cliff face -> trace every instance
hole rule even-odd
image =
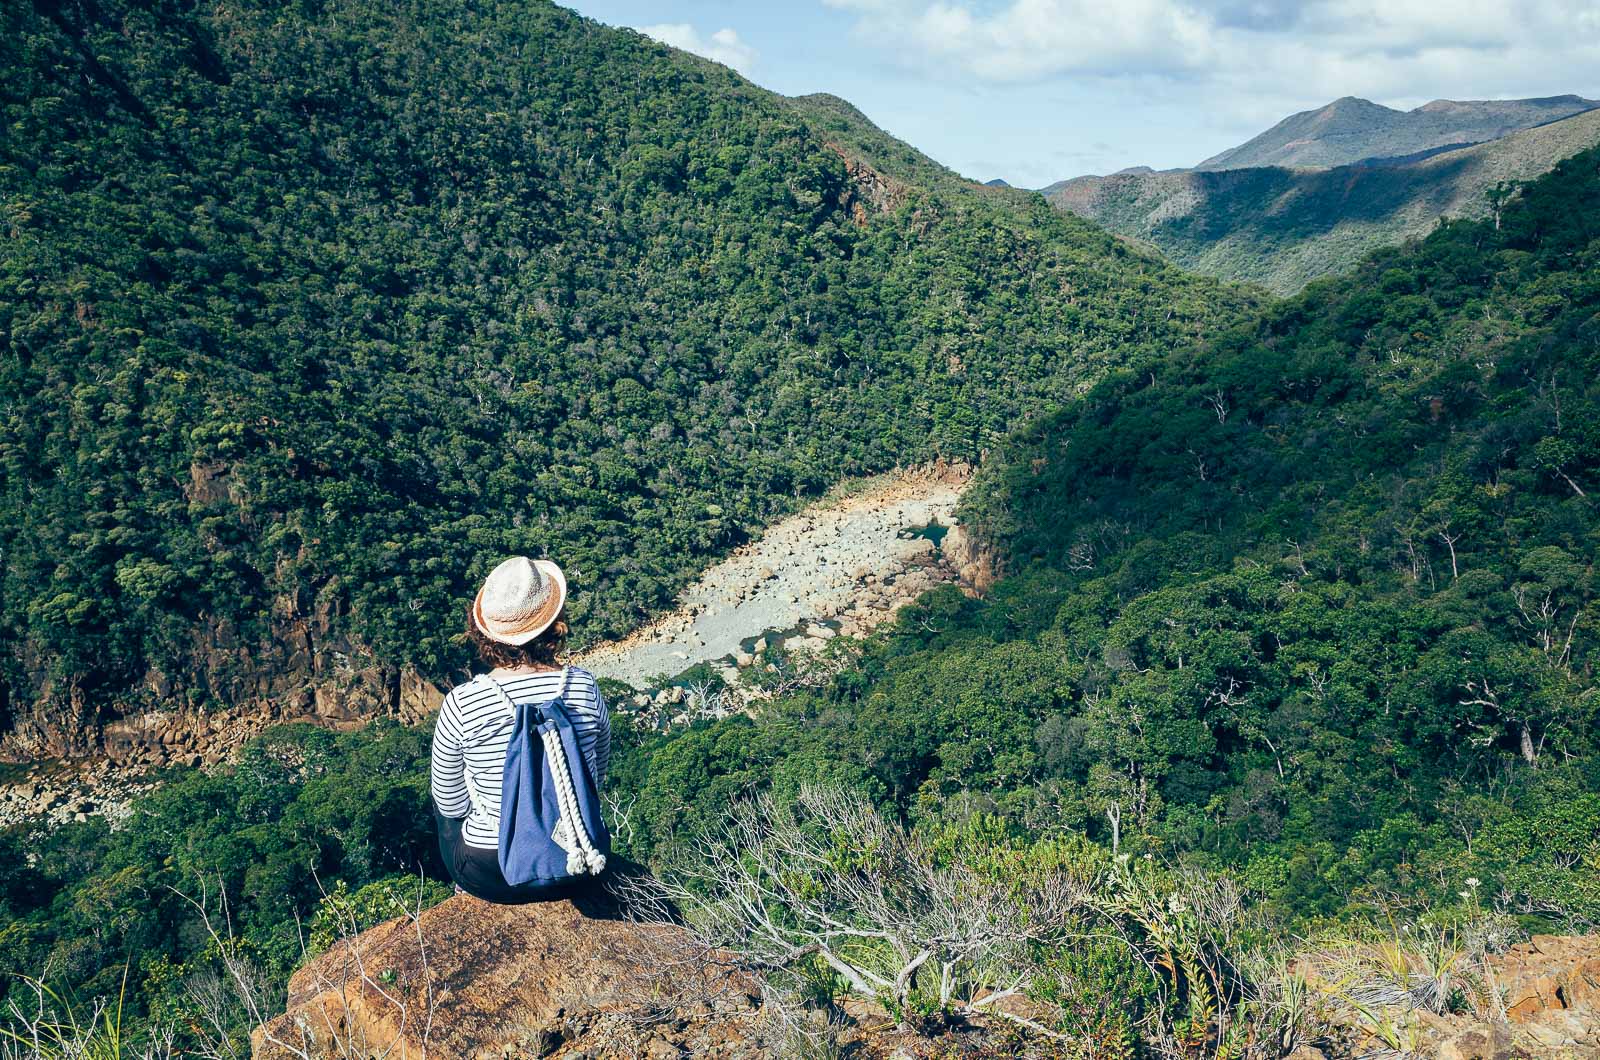
[[[51,679],[45,661],[38,658],[30,702],[14,702],[8,730],[0,723],[0,762],[97,755],[124,766],[210,763],[269,726],[302,720],[337,729],[350,729],[382,715],[418,722],[438,707],[443,693],[413,668],[381,662],[361,644],[336,633],[338,613],[326,604],[304,614],[282,600],[268,630],[258,639],[243,635],[228,619],[212,616],[196,624],[186,666],[170,671],[151,666],[133,693],[103,696],[92,689]]]

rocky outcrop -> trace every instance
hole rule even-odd
[[[545,1057],[573,1060],[619,1058],[740,1060],[775,1056],[784,1042],[787,1055],[824,1055],[808,1041],[831,1041],[831,1055],[884,1060],[919,1057],[1021,1055],[993,1050],[992,1028],[981,1020],[938,1029],[926,1036],[899,1025],[876,1002],[848,998],[828,1012],[788,1010],[786,1019],[776,1018],[759,978],[733,966],[722,953],[697,949],[679,927],[630,919],[624,905],[605,892],[588,898],[499,907],[461,894],[414,917],[404,917],[379,925],[311,960],[291,976],[286,1011],[257,1029],[252,1037],[253,1060],[326,1060],[377,1056],[390,1060],[473,1060]]]
[[[1540,935],[1514,946],[1494,963],[1505,1006],[1511,1046],[1534,1056],[1600,1059],[1600,934],[1578,937]]]
[[[881,172],[852,155],[839,145],[831,142],[825,145],[843,159],[850,182],[844,203],[856,225],[866,225],[870,214],[890,214],[905,201],[910,190],[908,185]]]
[[[45,732],[24,726],[0,739],[0,760],[32,762],[27,774],[0,784],[0,829],[25,821],[52,826],[103,815],[114,822],[124,817],[132,800],[153,787],[154,770],[173,765],[201,767],[219,763],[237,748],[274,725],[301,722],[341,731],[357,728],[379,717],[392,717],[408,724],[419,724],[437,710],[444,692],[411,668],[374,666],[319,683],[313,670],[302,675],[305,684],[280,689],[276,680],[264,675],[254,695],[212,711],[187,705],[111,718],[73,732],[60,725]]]
[[[1600,1060],[1600,935],[1572,936],[1540,935],[1482,959],[1480,966],[1462,970],[1471,996],[1463,1000],[1460,1010],[1441,1015],[1418,1009],[1400,1013],[1375,1006],[1362,1018],[1351,1018],[1337,1046],[1307,1047],[1297,1060],[1332,1060],[1365,1055],[1394,1055],[1373,1032],[1373,1025],[1386,1022],[1412,1043],[1409,1056],[1437,1060]]]
[[[608,896],[506,908],[459,895],[419,915],[380,925],[310,961],[291,978],[286,1012],[257,1030],[253,1042],[255,1060],[376,1056],[415,1058],[562,1057],[741,1058],[771,1055],[780,1029],[767,1010],[761,981],[717,953],[694,949],[679,927],[635,922]],[[1416,1060],[1597,1060],[1600,1056],[1600,936],[1538,936],[1484,962],[1480,1003],[1458,1014],[1391,1014]],[[846,1000],[832,1016],[837,1045],[857,1057],[948,1055],[936,1047],[995,1045],[978,1024],[934,1042],[895,1024],[875,1002]],[[1334,1060],[1366,1055],[1398,1055],[1372,1036],[1371,1011],[1319,1044],[1299,1044],[1290,1060]]]
[[[123,768],[211,762],[271,725],[301,720],[343,731],[382,715],[418,721],[438,706],[443,693],[413,669],[380,663],[360,645],[334,633],[338,616],[328,603],[307,615],[296,614],[287,603],[260,638],[246,638],[231,622],[216,617],[198,624],[181,673],[151,667],[135,690],[105,702],[79,684],[61,688],[41,670],[31,704],[14,707],[9,731],[0,733],[0,763],[92,757]]]
[[[680,927],[630,919],[622,903],[604,892],[578,899],[507,908],[459,895],[431,909],[377,926],[312,960],[291,977],[286,1011],[257,1030],[253,1042],[255,1060],[365,1056],[415,1058],[562,1057],[744,1058],[771,1055],[785,1024],[774,1018],[762,982],[717,951],[698,950]],[[1572,937],[1539,936],[1482,960],[1465,979],[1472,991],[1450,1014],[1388,1012],[1371,1005],[1329,1026],[1319,1041],[1298,1044],[1290,1060],[1334,1060],[1381,1055],[1428,1060],[1600,1060],[1600,935]],[[842,1056],[1022,1055],[983,1051],[1001,1041],[981,1022],[919,1031],[896,1024],[875,1002],[847,998],[827,1018]],[[1409,1044],[1402,1054],[1372,1030],[1380,1022]],[[1029,1015],[1050,1022],[1047,1008]]]
[[[755,1057],[765,1054],[758,1044],[761,984],[708,958],[687,962],[663,959],[676,928],[632,922],[608,897],[500,907],[463,894],[411,918],[382,924],[312,960],[292,976],[286,1013],[257,1030],[252,1044],[256,1060],[279,1060],[304,1053],[314,1057],[385,1055],[395,1060],[517,1056]]]

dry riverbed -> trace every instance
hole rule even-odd
[[[680,595],[676,609],[619,641],[597,645],[574,661],[600,674],[661,697],[682,696],[671,680],[701,662],[719,665],[729,679],[768,644],[813,651],[835,636],[862,636],[926,590],[950,582],[981,591],[991,573],[955,520],[955,511],[973,473],[966,464],[935,464],[850,483],[818,503],[771,526],[761,537],[719,562]],[[101,814],[115,821],[126,813],[129,800],[157,783],[149,769],[86,760],[81,762],[44,762],[0,769],[0,828],[25,821],[48,827]],[[230,730],[216,734],[213,747],[189,748],[195,761],[221,761],[243,737]]]
[[[783,639],[791,647],[815,647],[832,635],[862,635],[923,592],[941,583],[982,581],[981,566],[955,521],[955,510],[972,475],[966,464],[923,467],[868,480],[841,498],[823,502],[774,524],[758,539],[718,563],[681,594],[675,610],[621,641],[598,645],[576,661],[598,675],[649,689],[702,662],[747,666],[756,642]]]

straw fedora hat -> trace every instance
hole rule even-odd
[[[523,645],[539,636],[557,619],[566,601],[567,585],[563,571],[553,562],[518,556],[502,562],[488,576],[473,602],[472,615],[476,627],[491,640],[510,645]]]

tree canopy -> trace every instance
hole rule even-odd
[[[99,707],[162,706],[139,683],[154,668],[178,700],[204,706],[218,697],[194,661],[202,618],[247,645],[271,638],[274,618],[319,612],[379,658],[441,676],[462,660],[453,636],[472,583],[505,553],[555,554],[574,576],[573,623],[586,636],[619,635],[662,606],[711,557],[839,478],[946,455],[974,457],[1020,420],[1069,399],[1107,367],[1223,326],[1249,299],[1135,253],[1034,197],[988,193],[913,155],[857,115],[764,93],[729,71],[539,1],[208,5],[111,1],[8,8],[2,17],[0,184],[7,226],[0,272],[0,600],[0,657],[13,705],[76,691]],[[846,160],[837,141],[865,146],[897,178]]]

